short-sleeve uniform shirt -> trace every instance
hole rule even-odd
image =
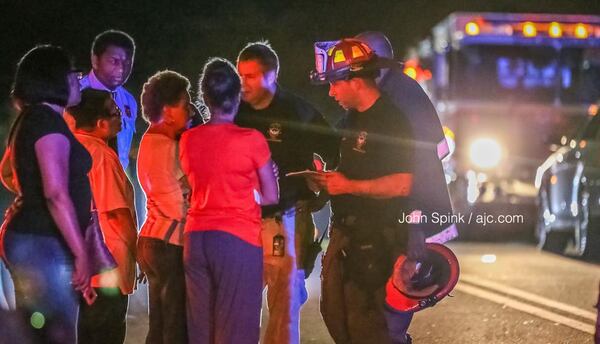
[[[441,159],[447,155],[449,151],[440,121],[435,108],[425,92],[416,81],[409,77],[400,70],[391,69],[381,82],[380,86],[397,108],[404,114],[412,129],[415,142],[414,174],[411,201],[413,208],[421,210],[423,215],[430,219],[432,213],[448,214],[452,212],[452,206],[444,173]],[[420,224],[420,227],[425,229],[428,236],[437,233],[442,229],[440,223],[430,222]]]
[[[254,109],[247,103],[242,101],[235,122],[239,126],[256,129],[262,133],[268,142],[273,161],[277,164],[280,172],[280,203],[276,206],[268,206],[263,209],[263,215],[268,216],[278,211],[285,210],[295,205],[297,201],[311,199],[315,197],[314,193],[309,190],[304,179],[296,177],[285,177],[286,173],[312,169],[313,153],[319,154],[325,161],[330,162],[335,159],[336,145],[338,138],[321,113],[304,99],[278,86],[275,94],[270,104],[266,108],[258,110]]]
[[[337,171],[343,173],[348,179],[362,180],[374,179],[397,173],[411,173],[413,164],[413,152],[412,133],[409,125],[402,114],[393,106],[387,98],[381,96],[370,108],[363,112],[349,111],[341,123],[340,163]],[[366,220],[394,221],[400,217],[407,201],[400,197],[382,200],[347,194],[332,197],[332,208],[334,215],[334,220],[351,215]]]

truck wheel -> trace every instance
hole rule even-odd
[[[544,213],[548,208],[548,195],[545,183],[543,183],[537,198],[538,210],[537,222],[534,228],[534,233],[539,249],[550,252],[559,254],[563,254],[568,240],[568,234],[561,232],[552,232],[545,222]]]
[[[541,231],[539,240],[538,247],[539,248],[545,251],[558,254],[563,254],[568,240],[571,233],[557,232],[549,232]]]
[[[586,247],[585,245],[584,256],[587,258],[594,260],[600,260],[600,217],[591,217],[588,224],[587,230]]]
[[[544,216],[544,212],[548,209],[547,192],[545,188],[545,184],[543,184],[538,194],[537,201],[537,219],[536,223],[534,227],[533,238],[534,242],[539,243],[541,242],[543,234],[542,233],[547,231]]]

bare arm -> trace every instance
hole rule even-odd
[[[87,254],[85,250],[83,237],[78,223],[74,206],[68,190],[69,162],[70,143],[63,134],[49,134],[39,139],[35,144],[35,151],[40,169],[44,194],[48,208],[53,219],[75,258],[75,271],[73,275],[73,283],[76,289],[82,290],[89,286],[90,271]]]
[[[0,177],[2,183],[10,192],[14,193],[18,193],[15,177],[12,170],[10,158],[11,152],[11,148],[7,147],[0,163],[1,179]]]
[[[352,180],[347,178],[342,174],[338,172],[321,173],[313,177],[315,181],[332,195],[349,194],[378,199],[384,199],[396,197],[405,197],[410,195],[413,177],[411,173],[397,173],[370,180]],[[407,247],[407,254],[409,259],[418,260],[425,256],[425,233],[417,226],[412,226],[409,232]]]
[[[330,195],[351,194],[366,197],[380,199],[384,199],[396,197],[404,197],[409,195],[412,187],[412,174],[408,173],[397,173],[374,179],[364,180],[354,180],[346,178],[342,173],[336,172],[324,172],[312,177],[316,183],[326,190]]]
[[[264,165],[257,170],[260,184],[261,201],[261,205],[273,205],[279,203],[279,188],[277,178],[275,172],[274,164],[270,158]]]

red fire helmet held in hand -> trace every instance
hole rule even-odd
[[[409,260],[406,255],[402,255],[397,259],[391,276],[386,285],[386,305],[392,309],[403,312],[414,312],[434,305],[451,292],[458,281],[459,275],[459,263],[453,252],[444,245],[435,243],[426,243],[427,252],[426,257],[420,261]]]

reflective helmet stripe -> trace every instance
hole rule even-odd
[[[441,160],[445,158],[450,152],[450,149],[448,144],[446,138],[443,138],[437,145],[437,150],[438,158]]]

